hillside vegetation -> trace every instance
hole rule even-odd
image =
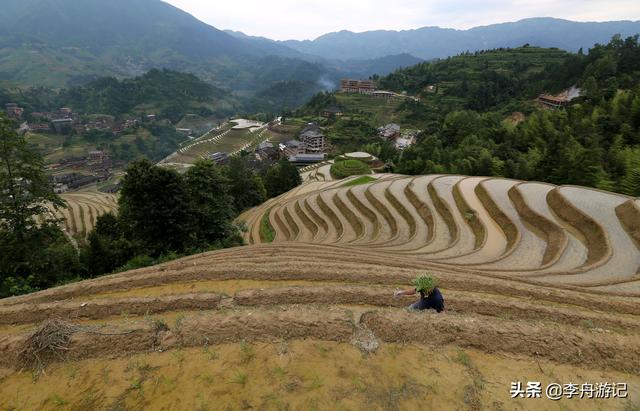
[[[189,112],[206,116],[215,115],[223,117],[233,114],[238,103],[230,94],[203,81],[193,75],[174,71],[153,69],[142,76],[121,80],[111,77],[106,77],[94,80],[85,85],[58,90],[47,88],[33,88],[18,90],[6,90],[4,96],[0,96],[0,103],[15,102],[24,105],[27,117],[33,111],[54,111],[61,107],[69,107],[82,114],[99,114],[117,116],[141,114],[156,114],[176,122]]]
[[[358,160],[350,159],[345,159],[347,160],[336,161],[331,167],[330,171],[333,178],[337,179],[341,179],[355,175],[371,174],[370,168],[363,162]]]
[[[502,176],[528,180],[547,181],[556,184],[576,184],[616,191],[636,196],[640,194],[638,171],[640,147],[640,65],[640,45],[637,37],[625,39],[615,38],[608,44],[594,47],[587,55],[572,57],[563,66],[574,64],[573,69],[559,71],[563,73],[579,72],[574,80],[583,88],[584,96],[571,104],[566,110],[532,112],[524,122],[516,125],[503,121],[503,116],[496,112],[456,111],[447,114],[441,122],[423,134],[416,147],[406,151],[397,165],[397,172],[413,174],[445,172],[478,175]],[[558,68],[551,67],[548,76],[553,79]]]
[[[166,70],[151,70],[142,76],[121,81],[114,78],[102,78],[89,83],[85,86],[77,87],[62,91],[58,97],[63,106],[68,106],[81,109],[84,113],[96,113],[117,115],[140,112],[154,112],[176,121],[180,120],[186,113],[194,113],[204,116],[215,115],[223,117],[234,113],[234,100],[228,93],[205,82],[193,75]]]
[[[379,80],[381,88],[418,95],[427,101],[448,106],[467,108],[482,111],[497,107],[504,107],[516,100],[534,97],[545,90],[558,91],[576,80],[581,66],[575,67],[575,63],[580,57],[558,49],[547,49],[527,46],[513,49],[500,49],[466,53],[458,56],[432,62],[427,62],[397,71]],[[434,86],[432,92],[427,91],[427,86]]]
[[[334,119],[321,119],[336,154],[352,151],[370,152],[395,167],[391,170],[404,174],[448,173],[485,176],[497,176],[562,184],[575,184],[610,190],[634,196],[640,195],[640,70],[640,46],[637,36],[624,39],[616,35],[608,44],[595,46],[586,53],[571,54],[557,50],[526,47],[465,54],[400,70],[378,80],[380,84],[399,92],[406,91],[419,95],[420,101],[389,102],[369,96],[333,94],[319,94],[293,115],[308,121],[316,117],[323,106],[337,105],[343,109],[344,116]],[[422,129],[415,145],[401,152],[377,137],[376,129],[391,121],[398,123],[405,129]],[[565,108],[557,110],[540,109],[533,101],[542,91],[556,93],[573,85],[580,87],[583,94]]]

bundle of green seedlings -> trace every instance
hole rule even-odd
[[[423,292],[426,294],[430,294],[433,290],[438,284],[437,278],[427,274],[423,274],[425,275],[421,275],[414,279],[412,284],[415,288],[417,292]]]

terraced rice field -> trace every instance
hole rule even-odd
[[[63,229],[71,235],[84,237],[89,234],[94,227],[97,219],[100,215],[117,211],[117,195],[113,194],[100,192],[95,189],[88,189],[80,191],[61,194],[62,199],[67,202],[68,208],[56,211],[55,216],[63,220],[62,225]]]
[[[232,154],[249,149],[264,141],[272,141],[276,143],[280,142],[281,136],[268,130],[266,124],[260,127],[245,127],[239,128],[232,122],[211,131],[203,136],[184,145],[179,150],[162,161],[166,163],[191,164],[198,160],[205,158],[214,153],[221,152]]]
[[[412,177],[374,173],[375,182],[345,187],[351,178],[339,181],[312,180],[238,217],[247,223],[246,246],[201,254],[159,265],[0,301],[0,408],[181,409],[435,409],[634,410],[640,405],[640,277],[640,210],[638,200],[596,190],[490,178],[440,175]],[[559,400],[510,398],[509,389],[512,381],[555,383],[627,382],[628,398],[590,400],[577,398]],[[45,376],[19,370],[24,360],[20,353],[31,332],[46,318],[61,318],[79,325],[61,354],[48,359]],[[445,313],[405,311],[412,297],[393,298],[393,289],[407,286],[416,274],[427,271],[437,276],[445,299]],[[272,243],[262,243],[259,226],[266,216],[276,235]]]
[[[242,216],[252,228],[263,207],[270,209],[271,223],[276,233],[275,242],[304,242],[329,244],[344,247],[373,248],[400,258],[405,256],[419,259],[434,270],[445,269],[493,277],[514,278],[526,282],[585,289],[616,286],[622,292],[640,296],[640,249],[638,245],[640,214],[637,199],[587,188],[521,182],[497,178],[469,177],[452,175],[413,177],[377,174],[378,181],[352,188],[329,182],[313,186],[306,184],[311,190],[297,189]],[[261,243],[259,237],[250,228],[245,239],[251,244]],[[323,165],[310,171],[309,182],[330,165]],[[326,230],[318,230],[318,219],[327,224]],[[298,207],[301,202],[309,207]]]

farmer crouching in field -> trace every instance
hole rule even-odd
[[[413,280],[413,284],[414,288],[403,290],[397,290],[393,293],[395,297],[414,295],[419,292],[420,296],[420,300],[409,306],[409,309],[419,310],[434,309],[438,312],[442,312],[444,309],[444,300],[440,291],[437,287],[437,279],[430,276],[422,275]]]

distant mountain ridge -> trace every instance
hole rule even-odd
[[[313,41],[276,41],[265,38],[248,36],[240,32],[222,31],[161,0],[20,0],[3,4],[0,16],[0,81],[14,85],[50,86],[58,88],[84,84],[101,77],[129,78],[142,75],[152,69],[166,69],[193,74],[242,100],[250,100],[255,96],[267,94],[270,101],[279,101],[274,94],[287,89],[286,104],[303,103],[308,94],[335,87],[343,77],[366,78],[374,74],[385,75],[401,67],[408,67],[435,57],[446,57],[466,51],[503,47],[517,47],[527,43],[544,47],[557,47],[572,51],[601,42],[606,43],[616,32],[626,36],[640,32],[640,22],[576,23],[558,19],[540,18],[462,30],[431,28],[396,32],[380,31],[361,33],[342,32],[327,34]],[[310,86],[297,97],[289,91],[303,88],[301,84]]]
[[[166,69],[193,74],[226,92],[228,96],[221,96],[220,100],[239,100],[244,103],[250,102],[251,97],[283,81],[308,81],[312,86],[311,93],[324,89],[319,80],[328,76],[335,82],[340,76],[335,70],[318,63],[300,58],[301,53],[273,41],[256,41],[250,38],[238,38],[204,23],[187,13],[165,2],[157,0],[22,0],[4,4],[0,16],[0,79],[11,85],[47,86],[58,88],[82,85],[103,77],[129,78],[139,76],[153,69]],[[292,100],[301,105],[308,97],[305,92]],[[276,112],[281,107],[268,107]],[[253,111],[252,106],[245,106],[246,110]]]
[[[128,78],[142,75],[152,69],[161,68],[190,73],[243,99],[285,88],[282,83],[307,84],[307,88],[299,97],[289,94],[287,100],[300,104],[307,100],[308,95],[336,85],[342,76],[367,77],[375,73],[386,74],[401,66],[416,64],[422,60],[407,55],[362,61],[344,62],[306,54],[269,39],[247,36],[241,33],[223,31],[202,22],[191,15],[165,2],[156,0],[25,0],[4,3],[0,15],[0,79],[10,84],[61,87],[82,85],[102,77]]]
[[[467,30],[460,30],[435,27],[426,27],[414,30],[394,31],[381,30],[358,33],[347,31],[326,34],[312,41],[301,41],[291,40],[279,42],[302,53],[317,55],[329,59],[370,59],[406,53],[425,60],[452,56],[463,52],[505,47],[517,47],[527,43],[540,47],[554,47],[574,52],[581,48],[587,49],[598,43],[607,43],[613,35],[620,34],[625,37],[640,33],[640,21],[586,22],[575,22],[567,20],[543,17],[477,27]]]

